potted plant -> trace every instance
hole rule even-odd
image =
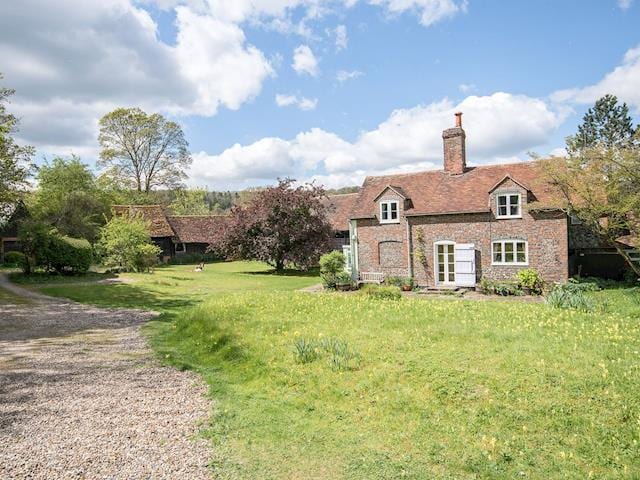
[[[412,291],[414,287],[414,282],[413,278],[409,277],[407,277],[403,279],[401,286],[402,291],[409,292],[407,291]]]
[[[346,272],[340,272],[335,275],[335,281],[336,289],[340,291],[347,291],[351,290],[352,286],[352,280],[350,275]]]

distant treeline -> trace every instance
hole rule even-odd
[[[209,191],[202,189],[176,190],[153,190],[148,193],[140,194],[137,192],[128,192],[122,196],[129,200],[127,203],[138,204],[157,204],[164,205],[175,210],[177,214],[202,213],[203,207],[211,214],[222,214],[228,212],[234,205],[246,203],[260,188],[256,187],[238,191]],[[359,187],[355,186],[349,186],[336,189],[327,189],[325,194],[330,195],[358,192]],[[181,209],[176,207],[183,203],[185,195],[191,198],[191,201]],[[193,208],[193,202],[203,205],[199,208]]]

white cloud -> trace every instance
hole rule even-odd
[[[466,0],[459,1],[453,0],[369,0],[369,3],[386,8],[387,12],[392,15],[396,15],[408,12],[414,12],[418,14],[422,25],[427,27],[447,18],[451,18],[459,13],[465,13],[468,5]]]
[[[526,158],[526,152],[546,142],[567,116],[566,110],[555,111],[541,99],[499,92],[489,96],[470,96],[456,104],[447,99],[414,108],[396,110],[375,129],[361,133],[355,141],[350,142],[331,132],[316,128],[300,133],[290,140],[267,138],[245,146],[235,145],[218,155],[201,154],[194,164],[192,173],[194,183],[220,182],[212,185],[224,186],[227,182],[243,182],[242,175],[246,175],[246,165],[257,162],[251,169],[250,184],[269,182],[280,176],[287,175],[302,179],[314,178],[325,181],[330,187],[348,179],[347,184],[359,183],[365,175],[412,171],[442,167],[442,130],[453,125],[454,112],[463,111],[467,142],[468,160],[470,164],[496,163]],[[221,163],[228,165],[221,171],[232,172],[226,178],[218,168]],[[276,141],[279,149],[273,148]],[[255,174],[258,169],[262,176]]]
[[[339,25],[334,29],[335,36],[335,40],[336,50],[340,51],[347,48],[348,44],[348,38],[347,29],[345,25]]]
[[[363,75],[364,74],[360,71],[356,70],[351,71],[341,70],[336,73],[336,80],[341,83],[343,83],[347,81],[348,80],[357,78]]]
[[[299,74],[307,74],[315,77],[319,74],[318,61],[310,47],[306,45],[300,45],[294,50],[292,68]]]
[[[465,83],[458,85],[458,89],[463,93],[468,93],[472,91],[476,90],[476,88],[475,84],[463,84]]]
[[[620,9],[625,10],[626,10],[630,8],[633,2],[633,0],[618,0],[618,5]]]
[[[282,94],[277,94],[275,99],[276,103],[279,107],[296,106],[301,110],[305,111],[312,110],[316,108],[318,102],[318,98],[311,99],[304,97],[300,97],[296,95]]]
[[[635,108],[636,112],[640,112],[640,78],[640,45],[627,51],[624,56],[622,63],[612,71],[607,74],[596,84],[581,88],[575,88],[557,91],[551,95],[552,100],[560,103],[564,102],[568,102],[580,104],[590,104],[595,102],[599,98],[607,94],[611,94],[615,95],[622,101],[626,102]]]
[[[51,2],[43,0],[28,2],[11,2],[3,6],[0,22],[0,56],[6,84],[19,88],[12,107],[22,118],[22,139],[44,149],[66,148],[70,145],[82,147],[90,142],[96,143],[96,120],[116,106],[138,106],[150,111],[160,111],[176,114],[214,115],[221,106],[235,110],[259,93],[263,83],[272,73],[271,65],[258,49],[247,44],[243,31],[235,24],[218,19],[186,6],[176,7],[177,40],[175,45],[168,45],[158,38],[156,25],[146,10],[126,0]],[[41,118],[58,118],[56,122],[42,122]],[[26,118],[27,113],[36,118]]]

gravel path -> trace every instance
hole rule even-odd
[[[207,420],[210,407],[203,382],[193,374],[161,366],[154,358],[138,328],[154,314],[146,312],[94,308],[27,293],[31,301],[26,305],[0,305],[0,479],[74,479],[78,478],[141,479],[159,478],[188,479],[210,478],[212,472],[208,468],[211,453],[207,442],[198,437],[198,430]],[[10,286],[14,293],[25,294],[19,287]],[[7,286],[0,278],[0,287]]]

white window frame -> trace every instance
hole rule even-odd
[[[504,192],[496,194],[496,218],[503,219],[522,218],[522,197],[521,193],[517,192]],[[517,196],[518,200],[517,207],[518,205],[518,212],[515,216],[510,213],[511,209],[510,197]],[[506,197],[506,201],[507,215],[500,215],[500,197]]]
[[[384,200],[380,202],[380,223],[400,223],[400,202],[397,200]],[[392,210],[391,206],[395,204],[396,211],[396,218],[391,218],[391,214]],[[386,205],[389,218],[385,219],[383,213],[383,205]]]
[[[528,247],[528,241],[520,239],[502,239],[500,240],[493,240],[491,243],[491,255],[492,265],[505,266],[526,266],[529,264]],[[514,262],[505,262],[505,245],[510,243],[513,245]],[[517,243],[524,243],[525,262],[517,262]],[[501,244],[501,261],[495,261],[495,244]]]

